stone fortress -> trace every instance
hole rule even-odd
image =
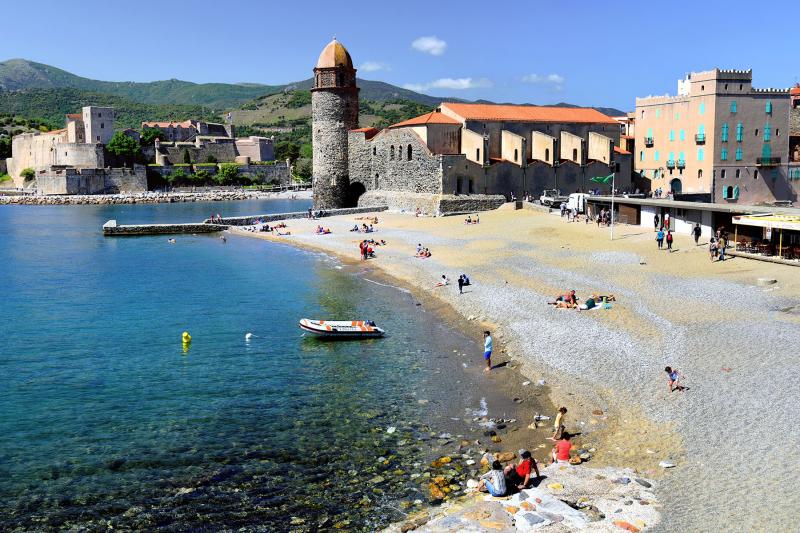
[[[483,104],[443,103],[433,112],[398,123],[382,130],[358,127],[358,90],[351,56],[342,44],[335,39],[324,48],[314,69],[314,86],[312,90],[312,122],[314,155],[314,206],[319,209],[377,205],[385,205],[392,209],[421,210],[427,213],[440,214],[495,208],[513,195],[521,199],[526,193],[536,197],[545,189],[558,188],[565,193],[595,189],[608,193],[610,186],[590,182],[591,178],[615,173],[617,190],[631,189],[632,154],[619,146],[621,129],[619,122],[593,109]]]
[[[154,144],[153,158],[158,165],[180,164],[184,162],[184,152],[188,152],[192,162],[206,162],[210,159],[219,162],[237,162],[242,163],[274,161],[273,138],[254,136],[236,139],[234,126],[230,124],[211,123],[195,120],[186,120],[181,122],[152,122],[146,121],[141,123],[142,132],[145,128],[158,129],[163,132],[163,138],[159,138]]]

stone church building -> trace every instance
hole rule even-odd
[[[595,189],[608,192],[609,186],[590,182],[591,178],[616,173],[616,187],[623,191],[631,187],[632,154],[619,147],[620,127],[617,121],[593,109],[461,103],[443,103],[432,112],[393,125],[382,130],[358,127],[358,89],[351,57],[343,45],[334,39],[322,52],[315,68],[312,107],[314,190],[314,206],[323,209],[351,206],[388,205],[390,209],[421,210],[426,213],[439,214],[495,208],[513,195],[521,199],[526,193],[538,197],[544,189],[558,188],[565,193]]]

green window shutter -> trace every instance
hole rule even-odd
[[[765,125],[763,135],[763,139],[765,142],[769,142],[771,137],[771,128],[769,123],[768,121]]]
[[[742,142],[743,138],[743,125],[740,121],[737,125],[736,134],[736,141],[738,142]]]
[[[739,189],[738,185],[733,188],[733,199],[738,199],[739,197]]]
[[[736,148],[735,159],[737,161],[741,161],[742,159],[742,151],[741,147]]]
[[[659,161],[659,152],[657,149],[654,153],[654,161]]]
[[[762,147],[762,158],[771,158],[771,145],[769,144],[764,144]]]
[[[704,150],[703,148],[699,148],[697,154],[697,160],[699,161],[703,161],[704,159]]]
[[[772,103],[771,101],[767,101],[765,107],[765,111],[766,113],[771,115],[772,113]]]
[[[669,141],[674,141],[675,139],[675,133],[674,129],[671,129],[669,133]]]
[[[728,141],[729,131],[728,123],[723,123],[722,128],[722,139],[721,137],[722,142],[726,142]]]
[[[720,152],[720,157],[721,161],[727,161],[728,155],[728,153],[727,148],[722,148]]]
[[[685,132],[682,128],[679,132],[679,139],[682,141],[686,140],[685,139]]]
[[[660,118],[661,114],[661,110],[660,108],[656,108],[655,115],[656,118]]]
[[[737,105],[736,101],[732,101],[730,105],[730,112],[733,113],[737,113]]]
[[[699,105],[699,113],[700,115],[704,115],[705,109],[705,105],[702,101]]]
[[[652,128],[648,128],[646,137],[648,138],[652,138],[653,136],[653,130]]]
[[[643,150],[640,150],[640,161],[644,161],[645,159],[645,154]]]

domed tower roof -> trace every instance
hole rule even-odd
[[[344,67],[349,69],[353,69],[353,64],[350,54],[344,46],[334,38],[323,50],[320,55],[315,68],[320,69],[329,68]]]

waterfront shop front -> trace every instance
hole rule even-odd
[[[745,215],[733,217],[734,231],[734,241],[736,245],[736,251],[749,256],[758,256],[762,258],[771,258],[800,264],[800,215],[772,214],[765,214],[761,215]]]

